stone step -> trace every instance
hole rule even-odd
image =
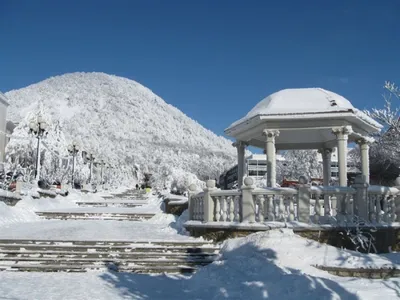
[[[143,204],[131,203],[126,203],[112,202],[106,203],[108,202],[76,202],[76,204],[80,207],[138,207],[143,206]]]
[[[31,258],[37,257],[52,258],[56,257],[65,258],[103,258],[128,259],[133,259],[154,258],[152,259],[160,258],[167,259],[165,258],[180,259],[212,259],[216,257],[217,253],[190,253],[170,252],[172,253],[164,252],[96,252],[92,252],[84,251],[80,252],[62,251],[41,251],[19,250],[0,250],[0,261],[4,258],[26,257]]]
[[[141,240],[104,240],[100,241],[96,240],[66,240],[62,239],[58,240],[54,239],[49,240],[47,239],[0,239],[0,245],[11,244],[11,245],[18,244],[22,244],[51,245],[58,245],[63,246],[76,245],[85,246],[83,245],[91,246],[95,245],[104,246],[127,246],[138,245],[153,246],[157,245],[172,246],[213,246],[219,249],[219,246],[215,244],[211,241],[203,240]]]
[[[37,215],[45,219],[49,219],[72,220],[116,220],[120,221],[124,220],[129,221],[139,221],[148,219],[152,218],[155,214],[149,213],[109,213],[87,212],[36,212]]]
[[[97,263],[95,264],[104,263],[115,263],[121,265],[135,264],[140,265],[174,265],[178,264],[195,265],[206,265],[211,263],[214,261],[211,259],[189,259],[183,258],[179,259],[175,258],[161,259],[142,258],[138,259],[132,258],[123,258],[125,259],[117,258],[82,258],[78,257],[74,258],[56,257],[52,258],[40,257],[2,257],[0,260],[3,264],[6,262],[14,263],[21,262],[33,264],[33,263],[42,264],[84,264]]]
[[[0,239],[0,270],[8,271],[73,272],[83,272],[89,270],[112,270],[122,272],[155,273],[178,273],[193,272],[199,267],[212,263],[218,254],[221,247],[208,241],[190,240],[185,240],[125,241],[120,240],[112,241],[40,240],[17,239]]]
[[[104,252],[109,251],[118,252],[122,252],[126,253],[130,251],[139,252],[161,252],[184,253],[213,253],[220,249],[217,247],[195,247],[173,246],[143,246],[133,245],[129,247],[125,246],[106,246],[94,245],[89,247],[87,246],[71,245],[67,246],[55,245],[47,245],[25,244],[0,244],[0,250],[19,250],[21,249],[35,251],[51,250],[56,251],[69,251],[71,252],[78,251],[78,252],[90,250],[91,251],[95,251],[100,250]]]
[[[24,264],[4,265],[0,264],[0,271],[12,271],[35,272],[85,272],[89,270],[106,271],[122,272],[145,273],[154,273],[158,274],[163,273],[180,274],[191,273],[195,272],[198,268],[183,265],[179,266],[117,266],[113,264],[105,265],[64,265],[66,266],[58,265],[34,265]]]

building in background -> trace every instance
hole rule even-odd
[[[7,140],[7,138],[5,134],[6,132],[6,125],[7,109],[9,105],[8,101],[6,97],[3,93],[0,92],[0,161],[4,163],[5,157],[5,148]]]

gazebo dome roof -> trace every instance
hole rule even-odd
[[[272,94],[262,100],[248,113],[246,117],[251,117],[257,115],[271,115],[311,113],[330,112],[354,110],[354,108],[350,101],[343,97],[333,92],[325,90],[321,88],[300,88],[296,89],[285,89]]]
[[[286,89],[273,93],[262,100],[249,111],[246,116],[231,124],[228,129],[232,128],[239,124],[244,123],[255,117],[273,117],[276,119],[286,118],[290,115],[301,117],[305,115],[322,114],[333,114],[345,112],[351,112],[359,118],[375,127],[379,128],[382,126],[361,111],[354,107],[349,100],[338,94],[321,88],[296,88],[294,89]]]
[[[278,130],[279,134],[276,138],[276,149],[315,149],[336,147],[336,136],[332,132],[334,128],[342,128],[346,127],[349,132],[349,141],[357,141],[363,138],[367,138],[369,134],[377,132],[382,128],[380,124],[364,113],[353,106],[349,100],[335,93],[319,88],[301,88],[297,89],[287,89],[279,91],[267,97],[261,101],[244,117],[236,121],[224,131],[227,135],[240,141],[244,141],[249,145],[261,148],[265,146],[264,130]]]

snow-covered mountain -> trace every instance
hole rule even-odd
[[[59,120],[63,132],[68,141],[76,140],[80,142],[84,149],[114,165],[139,165],[142,170],[158,173],[167,173],[172,169],[181,170],[193,173],[203,178],[216,176],[226,168],[234,164],[236,159],[236,152],[229,140],[215,134],[187,116],[178,109],[166,102],[147,88],[132,80],[102,73],[72,73],[54,77],[18,90],[14,90],[6,93],[10,103],[8,119],[17,123],[37,107],[39,102],[48,110],[54,120]]]

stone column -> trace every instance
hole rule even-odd
[[[369,183],[370,172],[369,165],[369,145],[370,141],[367,141],[369,140],[362,138],[364,139],[361,139],[357,140],[357,144],[358,144],[360,148],[361,160],[361,167],[362,175],[365,176],[366,183],[370,184]]]
[[[237,142],[233,143],[233,146],[237,148],[238,169],[238,188],[241,188],[243,184],[243,180],[245,173],[245,151],[246,143],[242,141],[235,141]]]
[[[322,156],[323,164],[323,185],[325,186],[329,186],[330,181],[331,177],[331,159],[332,149],[328,148],[324,148],[319,150]],[[330,205],[330,198],[328,195],[324,195],[324,216],[326,216],[330,215],[331,208]]]
[[[323,163],[323,185],[325,186],[329,186],[330,181],[331,177],[331,159],[332,149],[328,148],[324,148],[319,150],[319,154],[320,152],[322,157]]]
[[[347,147],[348,135],[352,133],[352,129],[351,126],[345,126],[341,127],[334,127],[332,131],[336,136],[337,140],[338,152],[339,178],[339,185],[345,187],[347,186]]]
[[[277,130],[269,130],[267,129],[263,131],[263,134],[266,138],[266,144],[267,166],[267,186],[270,187],[276,187],[276,155],[275,138],[279,136],[279,131]]]

